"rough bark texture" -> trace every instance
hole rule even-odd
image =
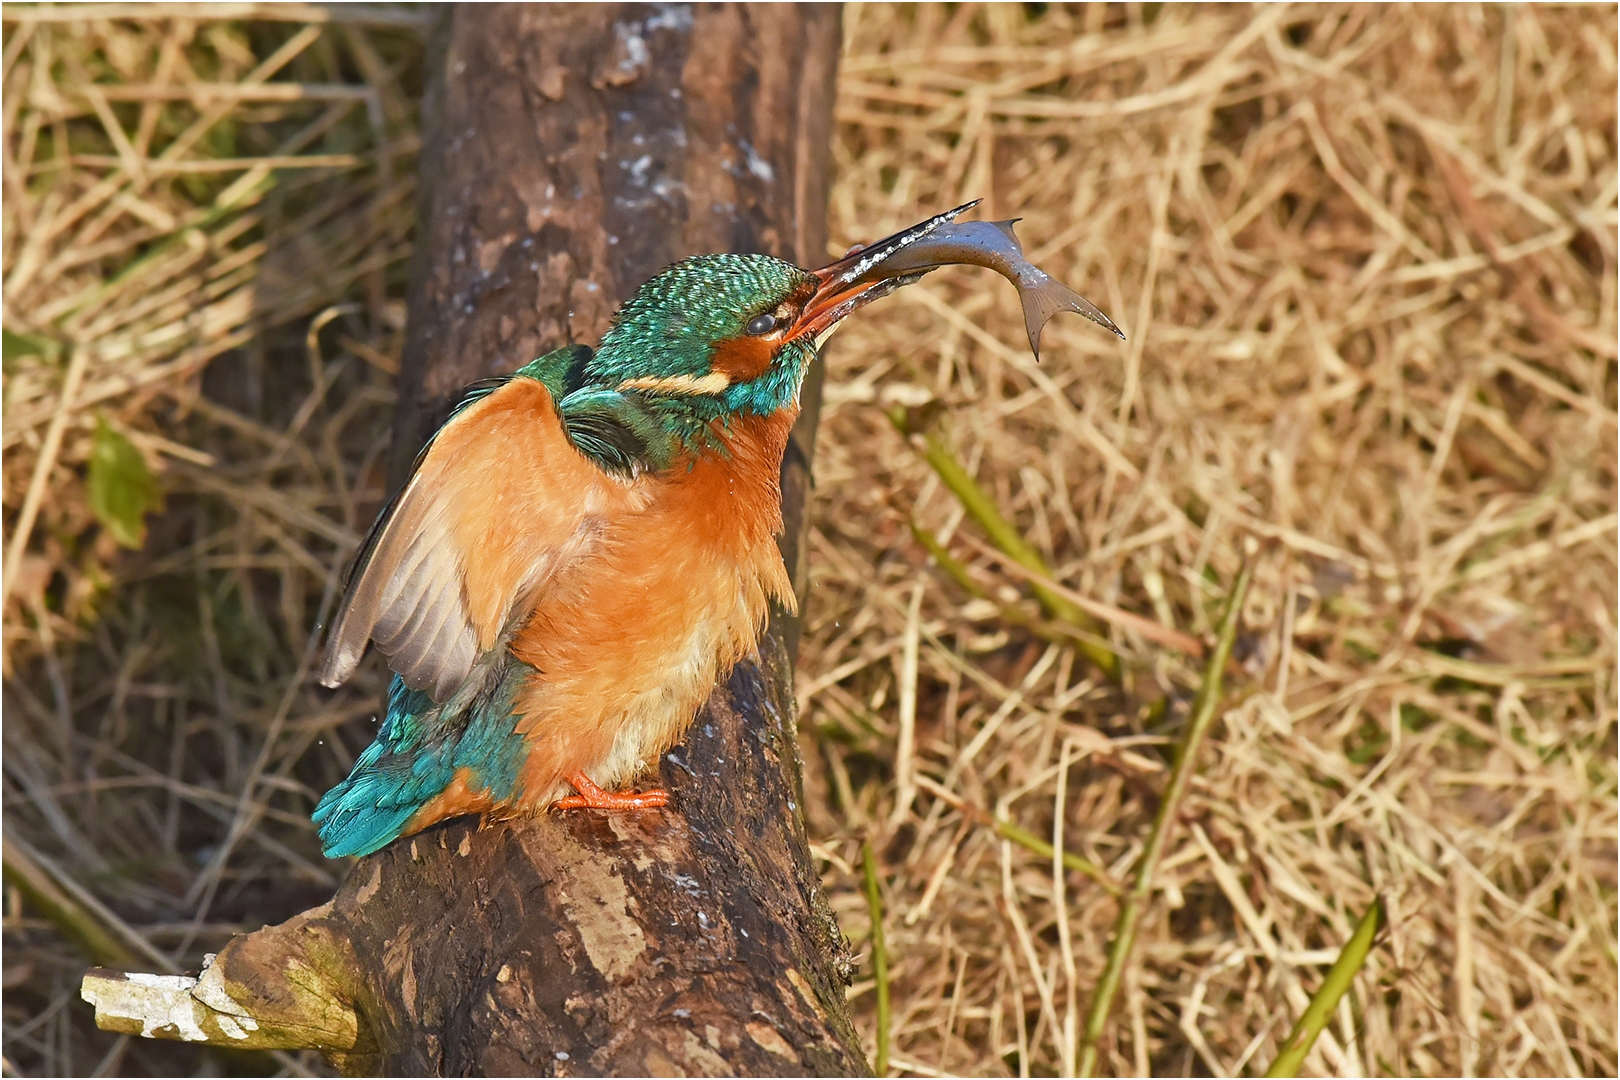
[[[109,1005],[103,1026],[233,1045],[322,1047],[348,1071],[400,1075],[858,1075],[867,1069],[843,1005],[848,950],[822,897],[803,828],[791,675],[792,625],[780,618],[762,647],[763,661],[734,669],[661,768],[673,808],[645,814],[561,813],[479,829],[472,818],[447,822],[360,861],[331,904],[229,944],[196,985],[163,983],[161,1007],[148,1015]],[[426,113],[423,225],[402,374],[395,478],[467,381],[508,371],[567,341],[597,342],[618,302],[668,262],[702,251],[767,251],[812,267],[825,262],[825,202],[839,17],[836,7],[777,5],[462,6],[447,12]],[[805,413],[784,464],[785,555],[802,594],[802,533],[820,378],[819,365],[805,391]],[[109,1003],[141,988],[116,972],[92,972],[85,992]]]

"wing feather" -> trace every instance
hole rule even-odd
[[[624,507],[636,497],[627,484],[607,474],[571,444],[549,390],[538,378],[520,375],[467,404],[442,427],[419,458],[412,477],[379,518],[359,556],[333,624],[319,673],[323,685],[337,686],[354,671],[369,641],[374,641],[409,687],[429,692],[435,701],[445,701],[471,674],[479,656],[495,646],[513,621],[530,609],[547,582],[588,548],[596,532],[591,522]]]
[[[416,526],[408,546],[401,544],[402,550],[390,565],[372,570],[384,584],[377,600],[378,618],[373,638],[380,642],[393,639],[411,618],[414,609],[401,602],[413,588],[421,588],[416,578],[436,551],[445,552],[448,541],[447,533],[436,521]],[[411,529],[403,521],[400,529]]]
[[[391,665],[412,689],[428,690],[430,682],[436,684],[442,669],[453,677],[450,655],[433,655],[435,649],[460,654],[460,638],[470,636],[459,600],[459,587],[451,574],[439,574],[429,580],[426,591],[415,598],[410,616],[396,632],[386,635],[375,632],[373,638],[378,648],[392,659]]]
[[[401,521],[396,525],[403,538],[389,554],[395,556],[386,564],[368,568],[368,573],[375,573],[381,586],[376,601],[378,615],[373,637],[380,645],[395,638],[417,613],[424,590],[432,587],[428,583],[448,582],[455,575],[435,573],[432,564],[435,557],[443,559],[450,553],[450,532],[438,516],[429,516],[427,520]]]

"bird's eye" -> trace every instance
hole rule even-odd
[[[777,326],[777,317],[772,312],[756,316],[746,327],[746,331],[749,335],[758,336],[768,333]]]

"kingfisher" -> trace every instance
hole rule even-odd
[[[346,778],[323,797],[312,814],[328,858],[366,854],[448,817],[475,813],[492,820],[555,809],[648,810],[669,804],[666,790],[621,791],[683,737],[714,686],[737,661],[754,654],[773,601],[792,614],[796,599],[774,538],[781,531],[780,470],[804,377],[822,342],[851,312],[942,265],[965,262],[992,267],[1019,286],[1033,350],[1044,322],[1057,310],[1077,310],[1119,334],[1106,315],[1025,261],[1009,222],[955,222],[969,202],[812,271],[764,254],[705,254],[676,263],[644,283],[616,314],[598,346],[566,345],[502,377],[475,383],[418,455],[409,478],[376,519],[355,560],[317,672],[324,686],[340,685],[373,643],[394,671],[383,723]]]

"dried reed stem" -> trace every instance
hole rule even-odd
[[[1203,741],[1220,708],[1224,668],[1231,655],[1253,571],[1252,549],[1232,588],[1191,714],[1176,749],[1173,768],[1136,867],[1130,890],[1122,898],[1108,950],[1106,965],[1097,985],[1081,1039],[1077,1074],[1086,1078],[1094,1074],[1097,1058],[1097,1043],[1101,1039],[1123,971],[1136,942],[1140,918],[1154,887],[1154,875],[1197,765],[1197,757]]]
[[[8,603],[16,580],[51,473],[56,464],[63,437],[83,380],[90,354],[87,348],[74,349],[63,383],[57,405],[40,451],[6,551],[3,583],[0,587],[0,608]]]
[[[883,1077],[888,1075],[891,1032],[891,1014],[889,972],[889,961],[884,931],[884,907],[881,892],[881,884],[872,845],[868,841],[862,848],[863,877],[871,928],[870,935],[871,961],[875,984],[877,1022],[873,1068],[875,1077]]]

